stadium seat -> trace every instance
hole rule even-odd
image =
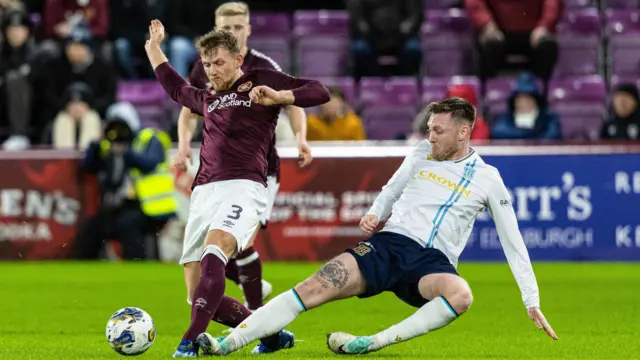
[[[160,84],[154,80],[148,81],[120,81],[118,85],[117,96],[117,101],[122,102],[129,102],[134,106],[139,116],[143,126],[148,126],[164,128],[167,124],[167,118],[170,113],[169,108],[179,106],[170,99]]]
[[[249,37],[248,42],[249,47],[254,48],[270,57],[280,65],[285,72],[291,72],[291,21],[289,15],[284,13],[251,13],[251,19],[252,35]]]
[[[133,104],[151,104],[164,101],[168,99],[168,95],[158,81],[154,80],[145,80],[141,81],[119,81],[117,92],[117,100],[130,102]]]
[[[334,11],[323,10],[319,11],[295,11],[294,16],[294,29],[296,62],[298,75],[304,77],[333,77],[345,75],[349,57],[349,42],[348,13],[344,11]]]
[[[437,77],[470,74],[473,70],[473,50],[474,38],[472,25],[468,19],[464,10],[458,9],[439,10],[427,8],[424,22],[421,28],[421,43],[423,56],[421,67],[421,73],[426,76]]]
[[[481,98],[481,91],[480,80],[474,76],[455,76],[451,77],[424,77],[422,80],[422,84],[421,105],[427,105],[431,102],[435,101],[439,101],[445,98],[450,86],[463,84],[472,86],[479,99]]]
[[[315,79],[325,86],[334,86],[338,87],[342,90],[345,95],[347,101],[350,105],[354,107],[357,105],[358,101],[355,82],[353,78],[349,77],[317,77]]]
[[[640,8],[640,0],[600,0],[604,9],[610,8],[615,9],[636,9]]]
[[[463,6],[463,0],[423,0],[423,7],[425,10],[442,9],[459,8]]]
[[[564,0],[565,9],[570,9],[583,8],[590,7],[594,6],[595,0]]]
[[[636,10],[615,10],[609,9],[605,11],[605,31],[606,35],[609,39],[608,46],[608,57],[607,62],[611,69],[612,74],[621,75],[640,75],[640,9]]]
[[[436,101],[440,101],[446,97],[448,88],[448,84],[450,79],[449,77],[426,77],[422,79],[422,84],[421,105],[425,106],[432,102]]]
[[[593,139],[598,138],[601,125],[607,115],[606,102],[607,93],[605,82],[601,76],[597,75],[552,80],[549,85],[549,104],[552,110],[557,113],[560,118],[561,122],[563,137],[568,138]]]
[[[392,77],[387,79],[379,78],[365,78],[360,79],[360,102],[364,107],[362,116],[366,129],[368,138],[372,140],[391,140],[399,136],[403,136],[411,132],[412,122],[418,110],[419,100],[418,84],[415,78]]]
[[[628,76],[612,75],[610,81],[610,88],[611,90],[616,86],[621,83],[634,83],[640,90],[640,75],[634,76]]]
[[[565,11],[563,20],[558,25],[558,32],[559,58],[554,71],[554,77],[562,77],[576,75],[589,75],[599,73],[601,52],[600,37],[600,17],[597,8],[586,8],[584,9],[576,9]]]

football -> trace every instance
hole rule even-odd
[[[117,352],[122,355],[129,356],[140,355],[149,349],[154,342],[156,334],[156,330],[152,319],[150,315],[142,309],[134,307],[128,307],[117,310],[109,319],[106,328],[106,334],[107,340],[111,347]]]

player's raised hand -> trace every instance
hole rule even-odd
[[[186,172],[189,164],[190,166],[193,162],[192,156],[193,157],[192,151],[190,147],[184,147],[186,148],[179,147],[176,156],[174,160],[174,167],[180,172]]]
[[[549,324],[541,311],[539,307],[533,307],[528,309],[528,313],[529,317],[533,320],[535,324],[539,329],[543,329],[553,340],[558,340],[558,336],[557,336],[552,328]]]
[[[149,29],[149,41],[148,39],[145,44],[145,48],[148,52],[150,44],[160,45],[165,37],[165,30],[163,24],[158,20],[152,20]]]
[[[366,214],[361,218],[359,226],[365,233],[370,234],[375,230],[378,224],[378,218],[376,215],[372,214]]]
[[[267,86],[260,85],[252,88],[249,94],[251,101],[265,106],[269,106],[279,104],[281,104],[281,100],[279,92]]]

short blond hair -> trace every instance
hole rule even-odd
[[[210,56],[214,54],[217,48],[222,48],[233,54],[240,54],[240,49],[236,37],[230,32],[223,30],[213,30],[197,39],[196,48],[201,56]]]
[[[249,19],[249,6],[244,2],[237,1],[239,2],[228,2],[221,5],[216,9],[215,14],[215,18],[235,16],[241,15],[246,17],[248,23]]]

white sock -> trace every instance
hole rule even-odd
[[[237,350],[258,339],[277,333],[289,324],[301,313],[307,310],[294,289],[279,295],[254,312],[243,322],[235,328],[223,342],[227,345],[226,352],[228,353]]]
[[[439,297],[429,302],[416,311],[414,314],[401,322],[371,337],[373,342],[368,349],[373,350],[378,350],[392,344],[402,342],[438,329],[443,327],[455,320],[458,316],[448,303],[443,297]]]

